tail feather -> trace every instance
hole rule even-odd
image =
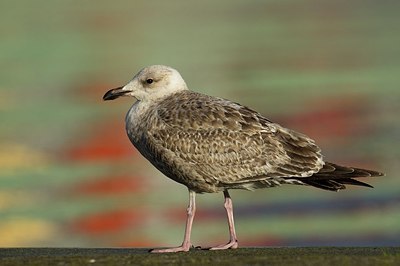
[[[368,187],[373,187],[366,183],[357,180],[352,178],[366,177],[381,176],[385,175],[383,173],[375,171],[358,168],[342,166],[327,162],[326,162],[323,168],[317,173],[309,177],[297,178],[304,183],[318,188],[335,191],[346,188],[345,184],[346,185],[352,185]]]

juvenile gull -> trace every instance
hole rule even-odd
[[[196,208],[195,203],[195,193],[208,193],[223,192],[225,200],[224,205],[227,214],[230,236],[229,243],[210,248],[214,250],[239,247],[234,226],[232,201],[228,189],[242,189],[251,190],[278,186],[282,184],[309,185],[322,189],[336,191],[345,188],[346,184],[370,187],[370,185],[353,179],[359,177],[382,176],[380,172],[351,167],[340,166],[323,160],[320,149],[313,140],[305,135],[283,127],[269,120],[256,111],[231,101],[190,91],[178,71],[170,67],[159,65],[145,67],[125,86],[110,90],[103,96],[103,100],[112,100],[122,96],[131,96],[137,100],[130,109],[125,118],[128,137],[141,154],[166,176],[186,186],[189,191],[189,203],[183,243],[179,247],[155,250],[151,252],[169,252],[188,251],[192,245],[190,238],[191,230]]]

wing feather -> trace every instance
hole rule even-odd
[[[181,173],[187,180],[178,182],[186,183],[195,178],[203,178],[204,182],[218,186],[234,187],[242,184],[247,184],[270,179],[278,179],[283,180],[289,177],[307,177],[319,171],[323,165],[319,147],[311,139],[304,135],[284,128],[277,124],[273,123],[255,111],[230,101],[193,92],[185,91],[166,99],[157,105],[157,119],[150,131],[149,140],[156,153],[168,154],[167,159],[187,165],[184,168],[187,173]]]

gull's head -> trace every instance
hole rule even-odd
[[[188,90],[185,82],[178,71],[170,67],[161,65],[154,65],[142,69],[141,71],[137,73],[129,83],[122,87],[120,87],[110,90],[103,96],[103,100],[112,100],[122,96],[130,96],[135,98],[140,101],[150,101],[159,99],[167,96],[179,91]]]

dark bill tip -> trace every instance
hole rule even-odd
[[[117,87],[119,88],[112,89],[106,92],[104,96],[103,95],[103,100],[105,101],[109,100],[113,100],[121,96],[123,96],[129,92],[130,91],[123,91],[122,88],[124,87]]]

